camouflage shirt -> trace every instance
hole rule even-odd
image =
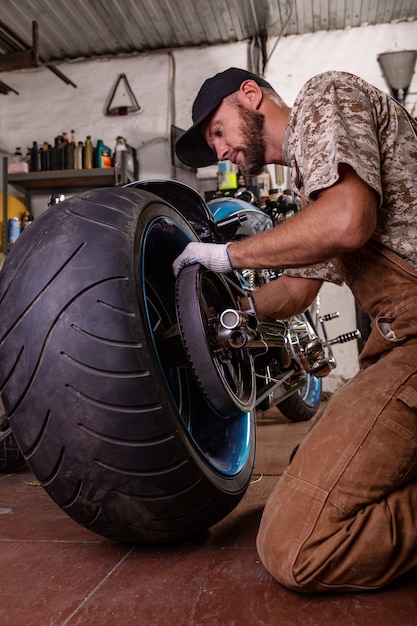
[[[321,74],[309,80],[300,91],[293,105],[283,145],[283,162],[290,167],[292,192],[301,209],[313,201],[314,193],[331,186],[338,180],[338,165],[342,163],[351,166],[362,180],[379,194],[377,222],[374,238],[404,258],[417,270],[417,123],[402,106],[386,93],[374,87],[359,77],[343,72],[330,71]],[[331,261],[308,268],[289,270],[284,272],[296,276],[315,277],[334,282],[340,282]],[[337,225],[338,213],[344,207],[335,207],[334,221]]]

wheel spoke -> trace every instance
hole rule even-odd
[[[190,367],[187,358],[179,332],[177,324],[171,326],[155,337],[159,354],[166,366],[175,366]]]
[[[217,342],[216,330],[213,326],[223,310],[236,306],[235,298],[227,283],[221,275],[208,271],[200,265],[184,267],[177,279],[177,312],[180,331],[188,358],[197,383],[216,412],[223,417],[235,416],[242,412],[251,411],[255,403],[256,388],[252,358],[249,350],[233,350],[229,352]]]

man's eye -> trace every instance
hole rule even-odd
[[[222,136],[222,131],[221,127],[217,127],[215,130],[215,136],[220,137]]]

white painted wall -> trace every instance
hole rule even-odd
[[[76,129],[76,139],[82,140],[90,133],[95,141],[99,138],[112,147],[116,136],[121,133],[139,150],[143,177],[171,175],[168,142],[168,135],[171,122],[185,128],[190,124],[191,106],[195,95],[205,78],[232,65],[246,67],[247,47],[246,42],[205,48],[175,50],[171,53],[160,52],[112,59],[63,63],[58,67],[78,85],[76,89],[67,85],[45,68],[4,73],[1,78],[20,93],[0,96],[0,151],[13,152],[16,146],[28,147],[35,140],[39,142],[50,141],[64,130]],[[387,89],[376,59],[379,53],[395,49],[415,49],[417,45],[417,21],[392,25],[369,26],[342,31],[323,32],[282,38],[267,66],[266,77],[290,105],[304,82],[315,74],[328,69],[351,71],[383,89]],[[105,104],[120,73],[125,73],[142,109],[142,113],[121,117],[104,117]],[[407,107],[417,113],[417,74],[415,72],[407,101]],[[172,113],[171,103],[175,108],[175,117]],[[271,49],[276,40],[270,40]]]
[[[267,78],[287,101],[291,105],[302,84],[314,75],[327,70],[347,71],[358,75],[380,89],[388,90],[377,60],[378,53],[399,50],[417,50],[417,21],[392,25],[366,26],[339,31],[324,32],[303,35],[299,37],[291,36],[280,41],[267,67]],[[417,69],[416,67],[406,102],[407,108],[417,116]],[[271,48],[275,42],[271,41]]]
[[[2,79],[20,93],[0,97],[0,151],[13,153],[16,146],[25,148],[34,142],[53,141],[55,136],[74,128],[77,140],[83,140],[90,133],[95,143],[99,137],[112,148],[117,135],[123,135],[137,149],[140,163],[140,178],[178,178],[199,188],[199,181],[180,170],[173,171],[170,158],[169,132],[171,123],[184,128],[190,125],[192,102],[204,79],[230,66],[246,67],[247,57],[246,42],[215,47],[177,50],[111,59],[65,63],[58,67],[78,85],[76,89],[66,85],[45,68],[11,72],[2,75]],[[266,77],[290,106],[304,82],[313,75],[329,69],[344,70],[357,74],[382,89],[387,89],[377,61],[377,54],[396,49],[417,49],[417,21],[392,25],[367,26],[343,31],[321,32],[299,36],[284,37],[279,42],[267,66]],[[322,296],[322,312],[328,312],[336,307],[341,313],[341,318],[330,325],[332,336],[355,326],[354,305],[349,292],[343,288],[325,286]],[[120,73],[125,73],[142,109],[141,113],[120,117],[105,117],[104,111],[107,100]],[[334,348],[339,366],[326,381],[326,388],[331,391],[356,371],[357,351],[354,343]],[[412,113],[417,116],[417,73],[414,73],[406,104]],[[46,207],[46,197],[37,200],[35,214]],[[268,47],[271,51],[276,41],[271,40]]]

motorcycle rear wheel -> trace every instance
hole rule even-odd
[[[251,478],[255,453],[254,414],[246,411],[225,419],[215,412],[197,386],[176,331],[175,285],[171,264],[189,240],[197,239],[193,230],[175,209],[149,192],[132,188],[91,190],[49,209],[22,234],[9,254],[0,277],[0,377],[3,401],[13,433],[29,467],[54,501],[73,519],[94,532],[116,540],[140,543],[156,543],[182,539],[203,531],[227,515],[243,497]]]
[[[244,412],[251,411],[255,405],[256,396],[255,373],[252,355],[248,349],[228,349],[222,346],[217,335],[218,318],[225,309],[236,306],[236,300],[223,276],[208,270],[201,265],[195,264],[182,269],[177,280],[177,305],[180,334],[197,382],[208,402],[216,413],[226,418]]]

